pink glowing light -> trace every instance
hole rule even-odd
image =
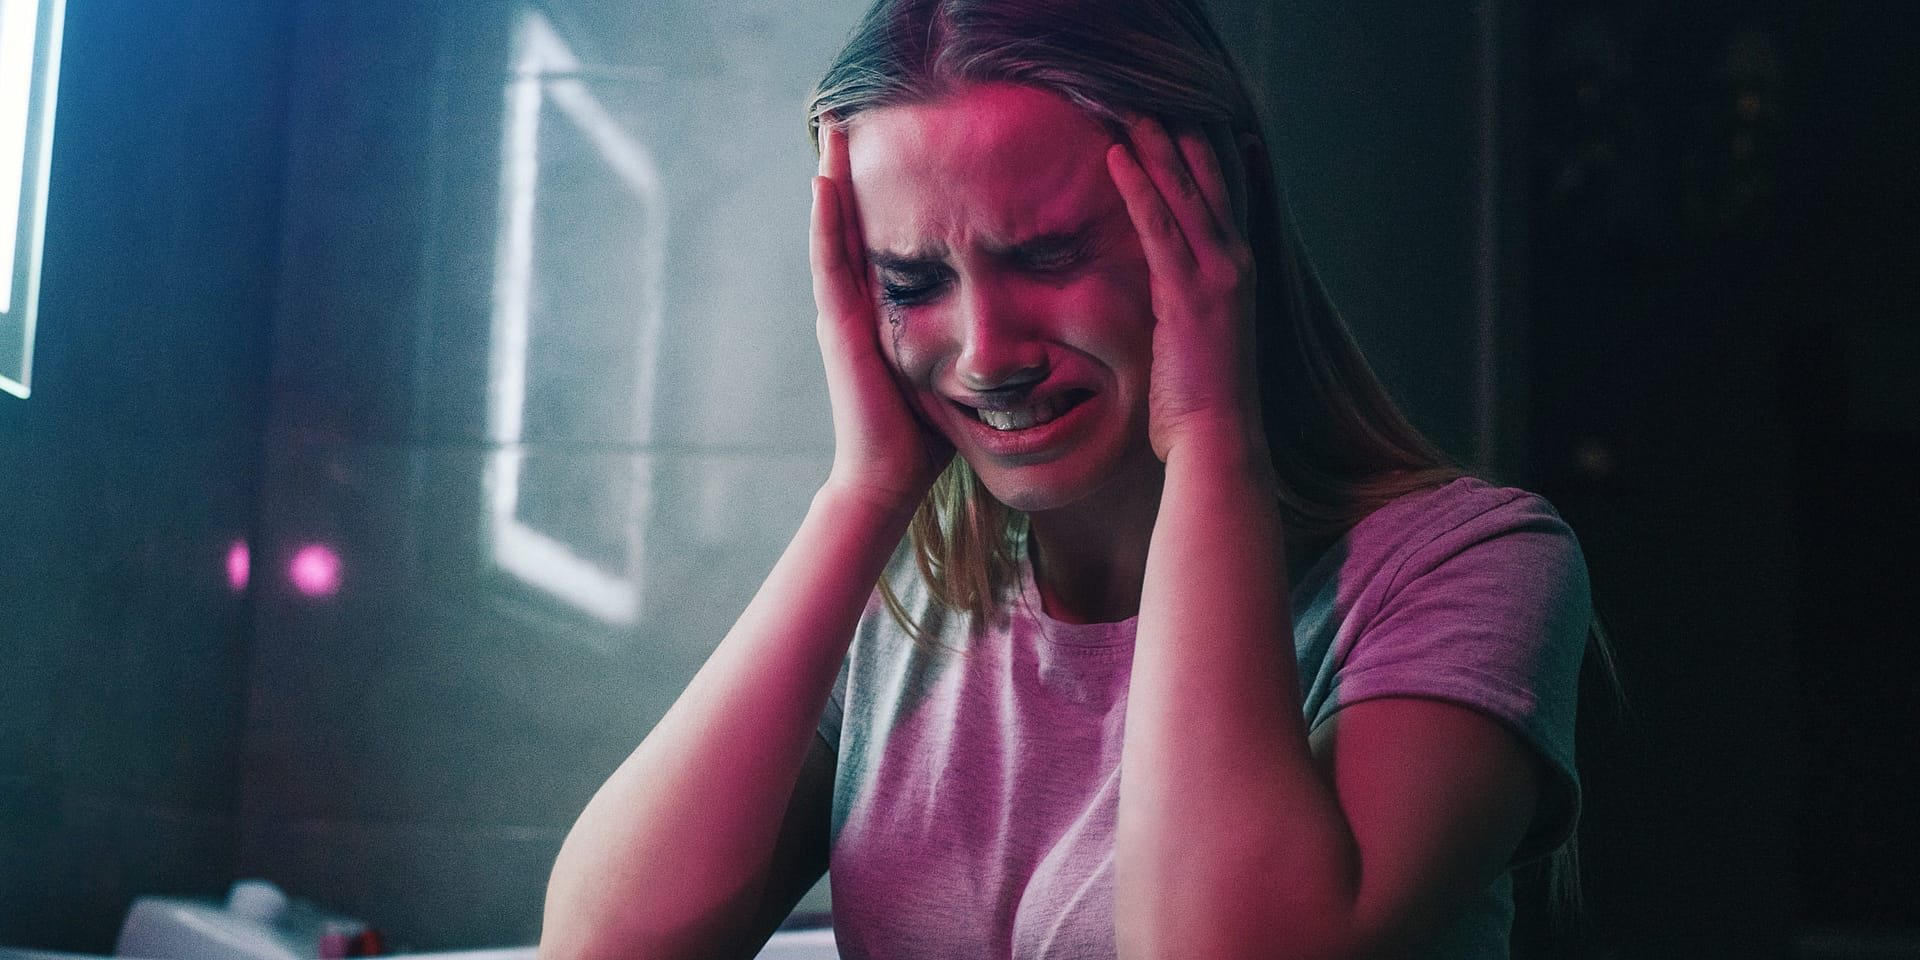
[[[244,541],[235,541],[230,547],[226,557],[226,570],[230,586],[235,593],[245,591],[250,581],[250,552],[248,544]]]
[[[301,548],[292,559],[289,570],[289,576],[294,586],[303,594],[314,597],[329,596],[337,592],[340,585],[341,561],[337,553],[326,545],[313,544]]]

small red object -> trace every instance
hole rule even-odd
[[[348,944],[346,957],[376,957],[384,954],[386,950],[383,938],[376,929],[369,926],[353,937]]]

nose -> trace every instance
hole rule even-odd
[[[963,341],[955,365],[955,373],[965,389],[981,392],[1019,388],[1044,380],[1050,370],[1045,347],[1017,298],[992,284],[971,284],[962,290]]]

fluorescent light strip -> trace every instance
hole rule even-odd
[[[40,0],[0,0],[0,313],[11,312],[24,177],[31,95],[34,87],[34,56]]]

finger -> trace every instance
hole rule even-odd
[[[822,174],[833,181],[838,202],[841,238],[845,249],[845,262],[859,289],[864,293],[867,289],[865,249],[853,195],[847,137],[844,125],[833,121],[830,134],[823,139],[822,160]]]
[[[809,253],[816,307],[824,319],[836,325],[858,314],[868,305],[862,292],[853,282],[853,273],[848,262],[837,184],[824,175],[813,178],[813,206],[809,238]]]
[[[1190,274],[1196,262],[1172,211],[1155,183],[1126,145],[1116,143],[1109,147],[1107,158],[1109,171],[1126,204],[1131,219],[1138,234],[1151,274],[1161,278],[1184,278]]]
[[[1188,166],[1179,146],[1161,123],[1153,118],[1139,117],[1129,122],[1129,132],[1133,148],[1133,158],[1157,189],[1179,228],[1182,240],[1190,246],[1208,239],[1213,229],[1210,214],[1206,212],[1207,202]]]
[[[834,125],[830,117],[823,117],[819,121],[817,129],[818,147],[818,153],[817,176],[828,176],[830,172],[828,167],[831,151],[830,139],[832,135]]]
[[[1195,181],[1199,193],[1204,199],[1209,227],[1208,236],[1218,241],[1229,236],[1228,226],[1232,223],[1232,213],[1227,184],[1218,153],[1210,143],[1204,130],[1190,128],[1181,132],[1177,138],[1177,143],[1187,169]]]

